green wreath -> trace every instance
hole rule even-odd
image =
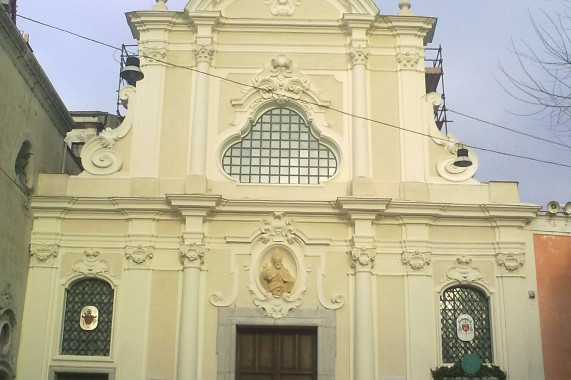
[[[465,372],[462,368],[460,361],[457,361],[452,367],[444,366],[439,367],[434,370],[430,369],[434,380],[441,380],[457,378],[461,377],[468,378],[484,378],[494,377],[500,380],[506,380],[507,376],[506,372],[502,371],[498,366],[494,365],[482,364],[479,370],[475,374],[471,375]]]

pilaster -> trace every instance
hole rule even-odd
[[[397,65],[400,123],[401,144],[402,182],[424,182],[428,176],[428,139],[419,133],[427,135],[429,131],[423,120],[423,97],[426,93],[425,82],[424,55],[424,48],[429,39],[436,20],[432,18],[414,16],[410,10],[406,9],[405,11],[401,10],[401,16],[387,16],[388,27],[395,37],[395,57]]]
[[[364,119],[368,117],[368,106],[369,92],[367,79],[368,45],[368,40],[367,33],[374,19],[374,18],[368,15],[345,14],[343,18],[343,22],[349,39],[348,50],[351,68],[352,88],[352,109],[351,111],[353,115],[351,123],[352,129],[352,166],[353,178],[362,177],[370,177],[370,152],[369,123]]]
[[[214,55],[214,48],[213,31],[221,16],[219,12],[191,12],[189,14],[194,24],[196,31],[193,51],[195,56],[196,69],[194,85],[190,149],[189,175],[206,177],[206,162],[208,133],[209,93],[209,87],[210,83],[209,76],[211,66],[211,62]],[[197,192],[205,192],[205,188],[204,190]]]
[[[173,207],[178,209],[185,221],[179,255],[183,271],[182,298],[180,309],[180,324],[177,369],[177,378],[183,380],[198,380],[199,353],[198,346],[200,307],[199,299],[201,291],[200,286],[201,269],[205,259],[206,247],[203,243],[204,231],[204,221],[210,211],[214,209],[220,200],[220,196],[200,195],[172,195],[167,197]]]
[[[372,270],[374,266],[376,255],[376,249],[374,245],[374,233],[373,222],[387,207],[390,200],[375,198],[351,198],[347,197],[337,199],[338,206],[347,213],[353,225],[353,232],[350,241],[350,264],[354,272],[355,281],[354,308],[354,337],[353,370],[354,380],[368,380],[376,378],[376,351],[374,333],[374,317],[372,287]]]

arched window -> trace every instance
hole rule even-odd
[[[71,284],[66,292],[61,350],[61,355],[106,356],[110,356],[110,348],[114,295],[114,291],[111,285],[105,281],[98,279],[82,279]]]
[[[246,136],[226,150],[223,157],[222,165],[225,172],[242,183],[285,184],[319,184],[333,176],[337,169],[337,159],[333,151],[322,143],[314,136],[302,117],[296,112],[287,108],[274,108],[264,113],[256,122]]]
[[[440,297],[440,308],[442,343],[442,359],[444,363],[453,363],[459,360],[466,354],[476,354],[485,362],[493,362],[492,351],[491,326],[489,307],[489,298],[481,291],[475,288],[466,286],[455,286],[445,290]],[[473,337],[462,330],[473,330]],[[470,317],[473,321],[471,328]],[[470,318],[464,318],[467,314]]]

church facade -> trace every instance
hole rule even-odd
[[[500,367],[513,379],[543,379],[538,305],[528,292],[536,289],[532,233],[522,228],[536,216],[539,206],[519,203],[516,183],[476,182],[477,156],[468,148],[472,166],[458,167],[453,164],[462,143],[438,130],[432,113],[441,96],[425,91],[424,48],[432,39],[437,19],[413,15],[406,0],[394,16],[387,1],[381,12],[371,0],[191,0],[182,11],[170,11],[162,0],[150,10],[126,14],[136,40],[144,78],[119,90],[128,112],[120,127],[102,132],[83,146],[81,157],[85,171],[78,176],[41,175],[32,202],[34,221],[30,251],[31,257],[17,373],[21,379],[210,379],[429,380],[433,368],[456,362],[469,353]]]

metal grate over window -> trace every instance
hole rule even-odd
[[[102,280],[94,279],[85,279],[73,283],[66,292],[66,296],[61,351],[62,355],[103,356],[110,356],[110,341],[111,335],[114,291],[110,284]],[[99,311],[97,328],[91,330],[83,330],[80,326],[80,316],[82,309],[87,306],[95,306]]]
[[[493,361],[492,352],[491,332],[489,306],[489,299],[484,293],[474,288],[462,286],[450,288],[444,291],[440,299],[440,308],[442,335],[442,355],[444,363],[453,363],[459,360],[466,354],[476,354],[485,362],[491,363]],[[461,314],[468,314],[474,319],[474,338],[470,341],[463,341],[458,338],[457,333],[457,317]]]
[[[301,116],[294,111],[286,108],[275,108],[263,114],[252,127],[249,133],[240,141],[231,146],[225,153],[222,162],[224,171],[232,177],[243,183],[284,184],[318,184],[333,176],[337,169],[337,159],[334,153],[313,135]]]

